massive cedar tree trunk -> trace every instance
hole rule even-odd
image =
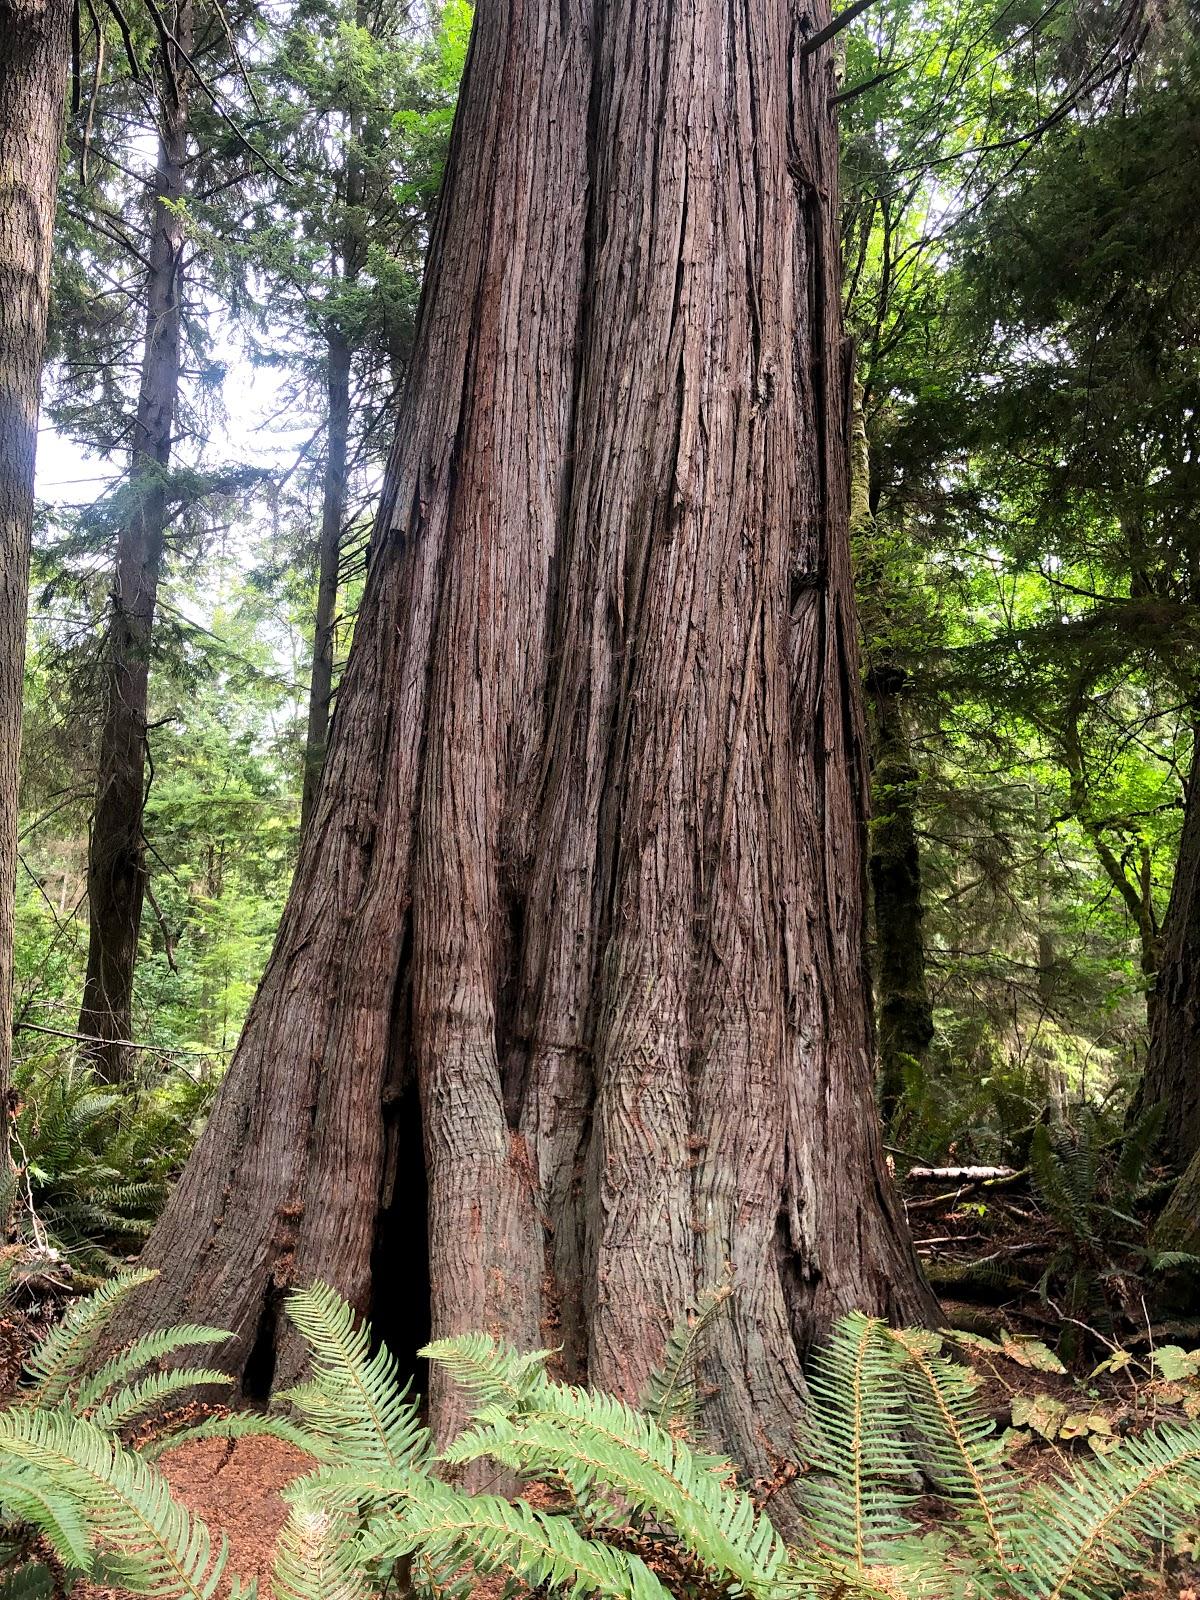
[[[96,1042],[84,1048],[88,1058],[103,1078],[114,1082],[130,1071],[133,985],[147,875],[143,829],[150,652],[168,511],[168,471],[180,382],[184,223],[177,206],[185,194],[188,114],[186,65],[172,45],[163,64],[156,179],[146,280],[146,328],[126,499],[128,511],[119,528],[105,662],[105,706],[98,753],[97,782],[88,856],[89,946],[79,1032]],[[183,51],[191,51],[191,0],[180,0],[171,17],[173,34]]]
[[[12,1015],[12,968],[21,726],[30,544],[34,505],[34,472],[41,371],[47,319],[50,259],[69,48],[71,6],[63,0],[0,0],[0,1161],[8,1161],[7,1127]]]
[[[426,1327],[496,1329],[521,1344],[562,1342],[568,1370],[635,1396],[688,1302],[732,1271],[738,1292],[712,1348],[712,1425],[753,1475],[790,1453],[803,1395],[799,1353],[834,1314],[854,1305],[919,1319],[932,1309],[879,1153],[863,943],[863,761],[847,539],[846,388],[837,296],[836,159],[830,52],[803,50],[829,13],[783,0],[565,0],[558,6],[487,0],[478,7],[408,389],[323,780],[275,950],[211,1120],[145,1253],[162,1272],[135,1310],[143,1323],[200,1315],[236,1330],[227,1355],[249,1394],[292,1376],[299,1352],[277,1311],[283,1289],[318,1276],[338,1285],[406,1355]],[[434,1417],[445,1428],[454,1403],[434,1378]]]
[[[1166,1108],[1162,1142],[1164,1152],[1181,1173],[1200,1155],[1200,739],[1195,742],[1177,864],[1159,946],[1158,968],[1150,1006],[1150,1041],[1141,1099],[1146,1107],[1162,1103]],[[1189,1188],[1193,1198],[1200,1193],[1200,1167]],[[1193,1220],[1200,1237],[1200,1212]]]

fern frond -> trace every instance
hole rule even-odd
[[[1095,1139],[1088,1130],[1075,1133],[1060,1126],[1051,1129],[1045,1122],[1038,1122],[1031,1139],[1029,1160],[1032,1179],[1039,1196],[1060,1226],[1078,1240],[1092,1240],[1095,1231],[1091,1211],[1097,1195],[1098,1155]]]
[[[919,1551],[906,1549],[896,1550],[896,1558],[890,1565],[860,1570],[822,1551],[791,1552],[788,1564],[782,1575],[788,1600],[899,1600],[945,1600],[944,1573],[932,1567]]]
[[[356,1562],[351,1541],[352,1525],[345,1516],[305,1497],[294,1500],[277,1542],[273,1571],[275,1600],[370,1600],[371,1592]]]
[[[23,1407],[0,1413],[0,1457],[28,1463],[52,1488],[73,1496],[106,1551],[113,1552],[129,1570],[122,1572],[122,1586],[161,1600],[211,1600],[227,1564],[228,1546],[223,1537],[214,1557],[210,1535],[204,1523],[172,1498],[168,1483],[147,1461],[126,1450],[93,1425],[65,1414]]]
[[[487,1495],[470,1495],[421,1473],[362,1474],[351,1469],[310,1479],[314,1488],[342,1480],[343,1490],[358,1499],[393,1500],[397,1511],[391,1519],[377,1519],[363,1545],[363,1557],[379,1560],[394,1559],[417,1550],[435,1569],[450,1575],[465,1565],[479,1573],[503,1573],[536,1590],[544,1585],[575,1600],[585,1595],[607,1600],[668,1600],[668,1592],[640,1558],[581,1536],[566,1518],[543,1513],[520,1500],[510,1501]]]
[[[84,1414],[103,1401],[108,1391],[153,1362],[162,1360],[182,1350],[225,1343],[232,1337],[228,1331],[196,1325],[184,1324],[151,1332],[129,1344],[95,1373],[73,1387],[72,1397],[75,1408]]]
[[[89,1421],[108,1432],[115,1432],[170,1398],[184,1392],[199,1388],[230,1385],[233,1381],[229,1374],[215,1369],[178,1368],[165,1372],[150,1374],[131,1385],[120,1388],[89,1413]]]
[[[31,1562],[12,1570],[6,1570],[0,1580],[0,1600],[49,1600],[56,1594],[57,1579],[43,1563]]]
[[[1200,1255],[1182,1250],[1165,1250],[1151,1254],[1148,1263],[1150,1271],[1156,1273],[1165,1273],[1179,1271],[1186,1271],[1194,1273],[1200,1268]]]
[[[837,1322],[826,1345],[815,1353],[809,1371],[810,1405],[803,1438],[813,1471],[803,1479],[803,1496],[813,1534],[861,1574],[882,1559],[887,1545],[910,1535],[914,1529],[906,1513],[914,1497],[902,1485],[914,1468],[904,1444],[906,1410],[899,1351],[881,1320],[853,1313]]]
[[[927,1458],[924,1464],[938,1489],[960,1512],[971,1529],[983,1537],[991,1558],[1003,1568],[1010,1560],[1004,1529],[1004,1518],[1011,1513],[1019,1485],[1004,1461],[1003,1447],[992,1420],[981,1413],[974,1402],[974,1373],[942,1355],[940,1336],[913,1330],[889,1330],[888,1336],[903,1354],[903,1375],[911,1410]]]
[[[329,1286],[317,1284],[289,1295],[286,1309],[307,1342],[312,1358],[312,1381],[284,1396],[295,1406],[306,1431],[338,1452],[345,1461],[401,1467],[424,1459],[429,1450],[428,1431],[419,1422],[416,1404],[409,1397],[409,1388],[400,1384],[397,1365],[384,1346],[371,1355],[369,1327],[357,1324],[350,1308]]]
[[[1108,1591],[1105,1581],[1116,1571],[1143,1568],[1136,1555],[1141,1540],[1162,1538],[1163,1529],[1200,1508],[1200,1426],[1155,1430],[1127,1439],[1116,1452],[1081,1466],[1070,1480],[1061,1480],[1037,1495],[1013,1517],[1009,1544],[1019,1549],[1020,1567],[1010,1580],[1019,1593],[1037,1600],[1095,1600]]]
[[[1148,1168],[1160,1139],[1166,1118],[1166,1104],[1153,1104],[1141,1114],[1122,1140],[1116,1168],[1116,1176],[1123,1192],[1136,1197],[1142,1189]]]
[[[474,1396],[478,1408],[499,1406],[507,1410],[515,1410],[536,1392],[544,1381],[544,1364],[553,1352],[546,1350],[519,1353],[486,1334],[469,1333],[432,1342],[423,1348],[418,1354],[438,1363],[458,1385]]]
[[[765,1596],[774,1593],[787,1552],[769,1520],[758,1513],[749,1497],[729,1486],[733,1471],[725,1460],[699,1455],[649,1417],[608,1395],[545,1381],[535,1402],[513,1417],[484,1421],[458,1438],[441,1459],[455,1464],[490,1456],[531,1477],[545,1476],[548,1468],[565,1480],[577,1501],[590,1507],[596,1494],[627,1521],[629,1510],[671,1528],[702,1566],[734,1578],[746,1594]]]
[[[126,1272],[103,1285],[88,1297],[75,1303],[52,1331],[37,1346],[26,1363],[26,1372],[32,1383],[21,1394],[23,1403],[50,1407],[62,1402],[99,1336],[122,1300],[135,1289],[157,1276],[154,1271],[142,1269]]]
[[[696,1388],[696,1365],[703,1348],[708,1331],[727,1305],[734,1292],[732,1285],[727,1283],[710,1290],[699,1297],[693,1310],[674,1328],[667,1341],[662,1360],[647,1382],[639,1402],[640,1407],[666,1428],[676,1427],[688,1431],[694,1426],[699,1404]]]
[[[14,1518],[36,1529],[48,1542],[64,1566],[86,1571],[91,1565],[90,1543],[82,1515],[74,1499],[43,1481],[35,1471],[11,1462],[0,1469],[0,1504],[7,1518]]]

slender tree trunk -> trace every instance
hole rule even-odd
[[[1091,842],[1103,870],[1122,899],[1138,931],[1141,973],[1146,984],[1148,1022],[1153,1032],[1156,985],[1161,953],[1162,931],[1157,925],[1151,881],[1144,870],[1132,878],[1107,841],[1103,824],[1094,817],[1087,785],[1080,725],[1080,710],[1088,688],[1082,683],[1077,685],[1067,711],[1064,727],[1060,736],[1064,763],[1068,773],[1072,811]]]
[[[23,683],[39,393],[47,318],[50,257],[61,140],[71,9],[66,0],[0,0],[0,1163],[8,1164],[9,1083],[11,1066],[14,915]]]
[[[1158,967],[1150,1013],[1150,1040],[1141,1098],[1145,1106],[1163,1103],[1166,1109],[1162,1140],[1164,1154],[1181,1173],[1200,1155],[1200,738],[1195,739],[1179,852],[1168,908],[1161,932]],[[1200,1177],[1195,1176],[1190,1189],[1193,1206],[1200,1189]],[[1200,1230],[1200,1213],[1192,1221]]]
[[[146,285],[146,329],[128,487],[125,491],[129,512],[119,528],[106,657],[106,704],[101,733],[88,865],[89,947],[79,1032],[96,1043],[85,1047],[87,1057],[104,1079],[113,1082],[129,1074],[133,985],[147,875],[143,828],[150,651],[168,510],[168,472],[180,379],[184,224],[177,208],[186,191],[188,105],[186,67],[180,59],[164,62],[155,194]],[[191,50],[191,0],[181,0],[174,10],[173,30],[183,50]]]
[[[332,707],[335,632],[342,537],[347,511],[347,468],[350,422],[350,395],[353,351],[345,330],[334,318],[326,329],[327,372],[326,377],[327,412],[322,517],[318,554],[318,584],[301,813],[301,830],[308,826],[326,756]],[[333,277],[344,287],[358,282],[367,260],[366,174],[361,151],[367,130],[361,106],[352,103],[345,118],[346,152],[338,186],[342,204],[340,227],[333,246]],[[354,19],[358,29],[370,28],[370,15],[363,0],[355,0]]]
[[[163,1269],[133,1313],[143,1323],[203,1313],[235,1331],[227,1358],[251,1395],[294,1375],[299,1350],[277,1314],[282,1290],[319,1276],[339,1286],[397,1346],[423,1332],[491,1328],[522,1344],[560,1342],[571,1371],[636,1396],[688,1302],[732,1270],[738,1293],[714,1340],[711,1425],[754,1476],[791,1454],[804,1396],[800,1354],[835,1314],[855,1305],[917,1320],[933,1310],[882,1161],[872,1102],[872,1040],[863,935],[865,777],[848,553],[845,382],[837,295],[836,154],[830,51],[804,52],[801,16],[787,0],[612,0],[593,14],[589,1],[484,0],[478,8],[408,388],[323,779],[276,947],[212,1118],[149,1244],[145,1260]],[[453,1425],[456,1399],[435,1379],[430,1402],[439,1431]]]
[[[347,459],[350,412],[351,349],[347,340],[338,328],[330,328],[327,337],[327,438],[321,527],[318,551],[318,583],[302,797],[301,828],[306,828],[314,804],[326,752],[333,688],[334,642],[342,532],[346,513]]]
[[[923,900],[916,806],[918,775],[912,761],[903,703],[908,679],[903,668],[877,660],[867,674],[868,722],[872,763],[870,855],[869,864],[874,913],[879,1049],[879,1096],[885,1125],[895,1114],[911,1076],[923,1074],[935,1030],[926,974]]]
[[[934,1031],[933,1012],[926,979],[923,902],[917,820],[918,775],[913,764],[904,707],[909,678],[886,641],[893,625],[887,606],[884,565],[873,545],[876,526],[871,500],[869,447],[861,384],[854,383],[851,418],[851,475],[850,530],[859,564],[860,589],[867,598],[862,609],[866,661],[867,727],[871,777],[871,822],[868,860],[875,936],[875,983],[878,1024],[878,1095],[885,1126],[893,1120],[912,1072],[923,1074]]]

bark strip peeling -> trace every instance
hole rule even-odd
[[[163,1272],[137,1313],[156,1322],[194,1310],[237,1330],[230,1357],[242,1374],[286,1284],[323,1276],[366,1310],[380,1303],[371,1263],[419,1281],[403,1240],[379,1241],[380,1217],[396,1221],[397,1119],[420,1098],[433,1331],[488,1327],[522,1342],[562,1342],[570,1370],[635,1396],[687,1303],[732,1270],[738,1292],[713,1348],[713,1425],[752,1475],[788,1456],[803,1397],[799,1354],[830,1317],[854,1305],[919,1320],[931,1308],[884,1170],[872,1106],[869,1004],[863,957],[864,767],[848,556],[845,392],[836,287],[836,155],[829,53],[802,50],[829,14],[785,0],[484,0],[478,10],[407,396],[320,794],[274,954],[211,1122],[147,1250]],[[292,1375],[298,1355],[281,1335],[273,1379]],[[435,1417],[450,1423],[453,1398],[434,1388]]]

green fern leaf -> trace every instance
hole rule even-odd
[[[1141,1114],[1122,1140],[1115,1173],[1123,1193],[1135,1197],[1139,1194],[1145,1181],[1146,1173],[1160,1140],[1166,1117],[1166,1105],[1161,1103],[1149,1107]]]
[[[724,1311],[734,1292],[732,1284],[723,1284],[701,1295],[695,1307],[673,1330],[667,1341],[662,1360],[646,1384],[639,1403],[640,1407],[663,1426],[688,1431],[695,1425],[699,1403],[696,1388],[696,1366],[711,1326]]]
[[[75,1409],[84,1414],[102,1402],[109,1391],[154,1362],[161,1361],[183,1350],[226,1343],[232,1336],[225,1330],[195,1325],[185,1324],[154,1331],[132,1342],[95,1373],[73,1387],[72,1398]]]
[[[398,1467],[418,1462],[428,1455],[428,1432],[419,1422],[416,1404],[409,1397],[408,1387],[401,1385],[395,1361],[383,1346],[372,1356],[369,1327],[357,1324],[349,1306],[328,1286],[320,1284],[290,1294],[286,1308],[308,1344],[312,1359],[312,1381],[280,1397],[294,1405],[305,1430],[349,1461]]]
[[[0,1458],[22,1462],[37,1472],[54,1492],[72,1495],[101,1544],[122,1563],[122,1586],[160,1600],[211,1600],[227,1564],[228,1547],[224,1537],[214,1557],[208,1528],[172,1498],[167,1482],[146,1460],[124,1449],[94,1425],[62,1413],[23,1407],[0,1413]]]
[[[973,1372],[941,1355],[942,1341],[938,1335],[911,1330],[889,1331],[889,1337],[903,1355],[903,1375],[911,1410],[927,1458],[924,1463],[937,1488],[961,1513],[972,1532],[982,1538],[988,1559],[1005,1569],[1010,1559],[1003,1526],[1015,1502],[1018,1484],[1005,1463],[1002,1443],[996,1434],[994,1422],[980,1412],[975,1402]]]
[[[364,1560],[393,1560],[416,1551],[437,1573],[449,1575],[468,1565],[476,1573],[503,1573],[534,1589],[544,1586],[575,1600],[587,1594],[605,1600],[667,1600],[667,1591],[640,1558],[581,1536],[566,1518],[535,1510],[525,1502],[465,1493],[419,1472],[366,1472],[351,1468],[319,1473],[305,1485],[304,1494],[332,1494],[360,1503],[394,1502],[395,1512],[389,1519],[376,1519],[361,1548]]]
[[[455,1465],[490,1456],[533,1478],[546,1476],[548,1468],[567,1483],[577,1501],[595,1515],[603,1503],[624,1523],[631,1507],[638,1515],[671,1528],[695,1558],[712,1571],[732,1576],[746,1594],[766,1595],[774,1592],[787,1553],[768,1518],[759,1515],[748,1496],[731,1487],[732,1469],[726,1460],[697,1453],[650,1418],[610,1396],[544,1380],[535,1397],[512,1417],[496,1416],[494,1406],[444,1453],[442,1460]]]
[[[43,1563],[28,1563],[14,1570],[6,1571],[0,1581],[0,1600],[50,1600],[56,1593],[58,1585],[56,1578]]]
[[[87,1572],[91,1564],[90,1543],[82,1515],[74,1499],[46,1483],[37,1472],[17,1463],[8,1463],[0,1471],[0,1504],[7,1518],[14,1518],[36,1529],[48,1542],[58,1558],[65,1566]]]
[[[1150,1255],[1148,1262],[1149,1270],[1154,1273],[1165,1273],[1179,1271],[1196,1272],[1200,1267],[1200,1255],[1180,1250],[1167,1250]]]
[[[1200,1425],[1151,1431],[1125,1441],[1117,1451],[1080,1467],[1071,1480],[1062,1480],[1029,1498],[1010,1518],[1009,1545],[1017,1550],[1020,1566],[1010,1580],[1017,1592],[1035,1600],[1094,1600],[1110,1591],[1113,1573],[1145,1570],[1143,1541],[1161,1539],[1164,1529],[1176,1525],[1200,1509]]]
[[[102,1286],[88,1297],[75,1303],[49,1335],[38,1344],[25,1366],[31,1385],[21,1393],[23,1402],[47,1407],[57,1405],[65,1399],[82,1366],[93,1351],[96,1341],[121,1301],[135,1289],[157,1276],[153,1270],[134,1270],[123,1274]]]
[[[166,1400],[185,1392],[200,1388],[231,1385],[232,1380],[229,1374],[213,1369],[178,1368],[166,1372],[151,1374],[132,1385],[120,1388],[102,1404],[91,1410],[89,1419],[96,1426],[110,1432],[117,1431],[139,1416],[143,1416]]]
[[[354,1557],[352,1545],[352,1525],[346,1517],[306,1497],[294,1499],[276,1547],[273,1576],[276,1600],[370,1600],[371,1592]]]
[[[514,1410],[538,1392],[545,1379],[544,1364],[553,1351],[541,1350],[520,1354],[485,1334],[472,1333],[432,1342],[418,1353],[442,1366],[457,1384],[475,1397],[477,1407],[497,1406]]]
[[[158,1436],[139,1447],[139,1453],[148,1460],[155,1460],[165,1451],[186,1444],[214,1438],[233,1440],[250,1437],[275,1439],[291,1445],[316,1460],[331,1463],[342,1460],[341,1452],[306,1428],[286,1418],[248,1412],[207,1417],[201,1422],[173,1433]]]
[[[911,1536],[914,1527],[906,1513],[914,1497],[903,1485],[913,1476],[913,1463],[904,1442],[906,1411],[899,1352],[881,1321],[854,1313],[837,1322],[826,1345],[815,1353],[809,1371],[810,1403],[803,1438],[812,1471],[803,1479],[803,1496],[813,1534],[860,1574],[885,1559],[888,1545]]]

